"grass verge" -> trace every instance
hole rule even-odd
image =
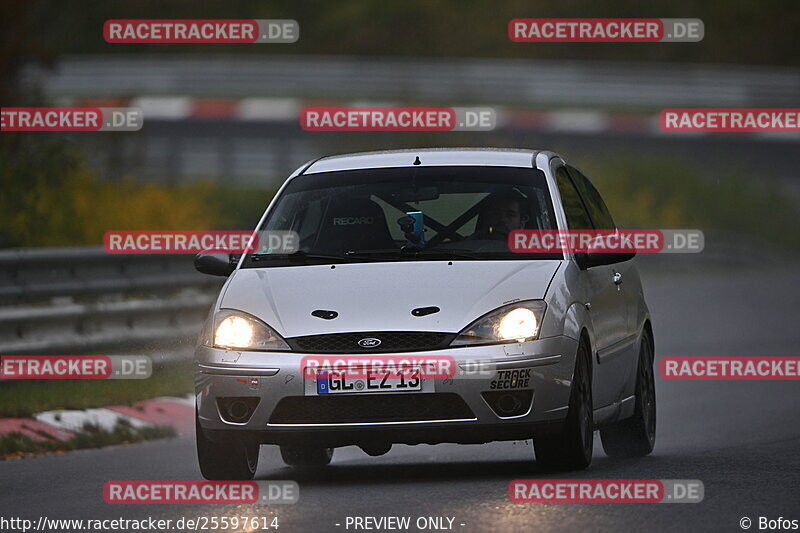
[[[193,389],[193,373],[191,360],[163,365],[153,369],[153,374],[149,379],[139,380],[36,380],[12,381],[0,385],[0,417],[27,417],[39,412],[57,409],[83,409],[113,405],[129,405],[136,402],[162,396],[181,396],[191,393]]]
[[[134,428],[125,420],[119,419],[112,432],[87,424],[82,431],[67,441],[62,442],[53,440],[37,441],[18,433],[13,433],[0,437],[0,459],[16,458],[34,454],[62,452],[80,449],[99,448],[119,444],[127,444],[158,439],[175,437],[177,434],[174,428],[165,426]]]

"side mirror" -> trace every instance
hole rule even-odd
[[[238,254],[208,253],[203,252],[196,255],[194,261],[195,268],[201,273],[218,276],[228,276],[233,272],[240,257]]]
[[[630,260],[635,257],[636,252],[602,253],[593,253],[579,252],[574,254],[574,259],[581,270],[585,270],[592,267],[597,266],[614,264]]]

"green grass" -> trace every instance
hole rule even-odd
[[[189,394],[193,389],[193,372],[191,360],[153,368],[153,375],[149,379],[137,380],[30,380],[10,382],[0,385],[0,417],[27,417],[39,412],[57,409],[83,409],[113,405],[129,405],[135,402],[161,396],[177,396]]]
[[[40,442],[18,433],[13,433],[0,437],[0,458],[18,457],[31,454],[60,452],[79,449],[98,448],[118,444],[125,444],[165,438],[172,438],[177,435],[174,428],[164,426],[148,427],[137,429],[132,427],[127,421],[120,419],[112,431],[106,431],[97,427],[89,425],[84,426],[84,430],[65,442],[53,441],[52,440]]]

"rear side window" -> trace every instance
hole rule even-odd
[[[585,203],[596,229],[601,230],[611,230],[616,229],[616,225],[607,207],[600,194],[588,179],[583,174],[573,167],[569,166],[568,170]]]
[[[591,221],[582,201],[565,168],[561,167],[556,170],[556,180],[568,225],[570,230],[589,230],[594,229]]]

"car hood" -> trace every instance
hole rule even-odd
[[[559,260],[529,260],[523,261],[444,261],[368,263],[238,269],[231,277],[219,307],[241,310],[260,318],[285,337],[344,332],[397,331],[431,331],[456,333],[480,316],[513,300],[543,299],[552,278],[560,264]],[[414,308],[438,306],[439,312],[420,317],[411,315]],[[311,316],[314,310],[335,311],[339,316],[330,320]]]

